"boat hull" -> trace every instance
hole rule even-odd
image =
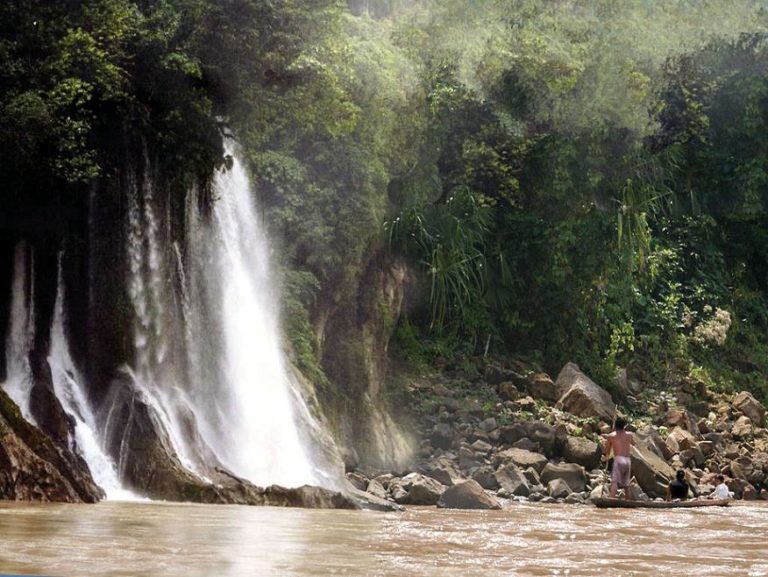
[[[706,507],[722,507],[729,506],[731,500],[696,500],[669,502],[665,501],[630,501],[621,499],[605,498],[599,498],[592,501],[595,506],[599,508],[636,508],[659,509],[691,508]]]

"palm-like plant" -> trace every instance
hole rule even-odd
[[[485,281],[485,239],[488,231],[490,217],[487,207],[482,206],[473,192],[467,186],[454,189],[445,203],[404,209],[397,218],[384,224],[389,233],[390,243],[418,261],[429,279],[429,299],[431,311],[431,328],[442,329],[454,314],[459,317],[465,316],[470,306],[482,300]]]

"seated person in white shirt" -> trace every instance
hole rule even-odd
[[[729,499],[731,496],[730,492],[725,482],[725,477],[721,474],[717,476],[718,484],[715,489],[710,496],[710,498],[717,499]]]

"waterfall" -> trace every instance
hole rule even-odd
[[[209,213],[200,214],[198,191],[191,190],[187,198],[186,238],[181,242],[172,238],[169,225],[171,218],[169,203],[163,201],[146,154],[143,175],[129,179],[127,206],[127,274],[128,292],[134,313],[133,334],[134,360],[123,369],[143,401],[149,405],[183,466],[205,479],[220,465],[258,485],[296,486],[307,483],[328,483],[329,476],[314,466],[300,437],[297,415],[310,415],[290,378],[283,351],[269,245],[245,170],[236,156],[230,170],[217,172],[213,184],[215,201]]]
[[[190,195],[188,209],[188,243],[189,269],[187,273],[190,322],[187,346],[191,370],[192,397],[201,432],[210,447],[228,468],[257,484],[277,483],[289,486],[321,482],[322,476],[312,465],[298,432],[297,415],[308,412],[292,383],[283,354],[278,314],[279,307],[271,265],[269,244],[246,172],[229,140],[227,146],[233,163],[228,170],[217,172],[214,183],[215,202],[208,218],[203,218],[196,209],[198,200]]]
[[[94,307],[111,294],[123,299],[115,309],[98,308],[98,323],[87,317],[89,350],[99,352],[99,330],[112,330],[110,314],[115,314],[114,330],[129,329],[129,335],[120,334],[120,347],[128,351],[115,358],[124,365],[109,369],[93,406],[89,394],[95,391],[78,367],[89,367],[88,359],[73,360],[68,340],[68,300],[60,253],[48,358],[54,392],[64,411],[74,419],[74,437],[69,448],[84,457],[95,480],[111,499],[136,499],[120,482],[146,483],[143,472],[153,470],[131,467],[145,437],[178,468],[179,464],[205,482],[221,478],[221,467],[260,486],[275,484],[291,487],[308,484],[338,487],[338,453],[307,405],[284,353],[279,317],[279,304],[269,242],[245,170],[231,141],[226,141],[229,168],[216,171],[212,184],[213,202],[202,211],[201,190],[189,190],[181,220],[169,190],[161,185],[146,151],[139,170],[126,166],[125,196],[120,199],[118,214],[124,215],[123,232],[106,238],[124,239],[117,269],[111,269],[110,253],[102,253],[102,214],[111,214],[110,198],[101,206],[94,187],[89,200],[89,272],[86,303]],[[29,406],[33,377],[30,362],[35,333],[33,250],[23,241],[16,246],[8,336],[6,341],[7,379],[3,386],[30,422],[34,423]],[[125,279],[125,292],[103,289],[103,278]]]
[[[95,482],[103,489],[109,499],[132,500],[138,497],[123,488],[118,478],[114,461],[106,454],[101,443],[95,417],[81,383],[84,382],[72,359],[65,331],[64,296],[60,256],[59,260],[58,279],[54,315],[51,328],[51,344],[48,359],[55,393],[64,410],[75,419],[75,437],[78,450],[87,463]]]
[[[33,252],[25,242],[19,242],[15,248],[10,321],[10,326],[6,340],[7,368],[7,377],[2,386],[19,407],[23,416],[30,422],[35,424],[30,407],[30,394],[32,386],[32,372],[29,358],[34,339],[34,302],[33,293],[34,279]]]

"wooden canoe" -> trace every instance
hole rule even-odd
[[[726,499],[718,500],[698,500],[676,501],[671,502],[663,501],[630,501],[621,499],[609,498],[598,498],[592,500],[593,504],[599,508],[637,508],[660,509],[690,508],[705,507],[724,507],[729,505],[731,501]]]

